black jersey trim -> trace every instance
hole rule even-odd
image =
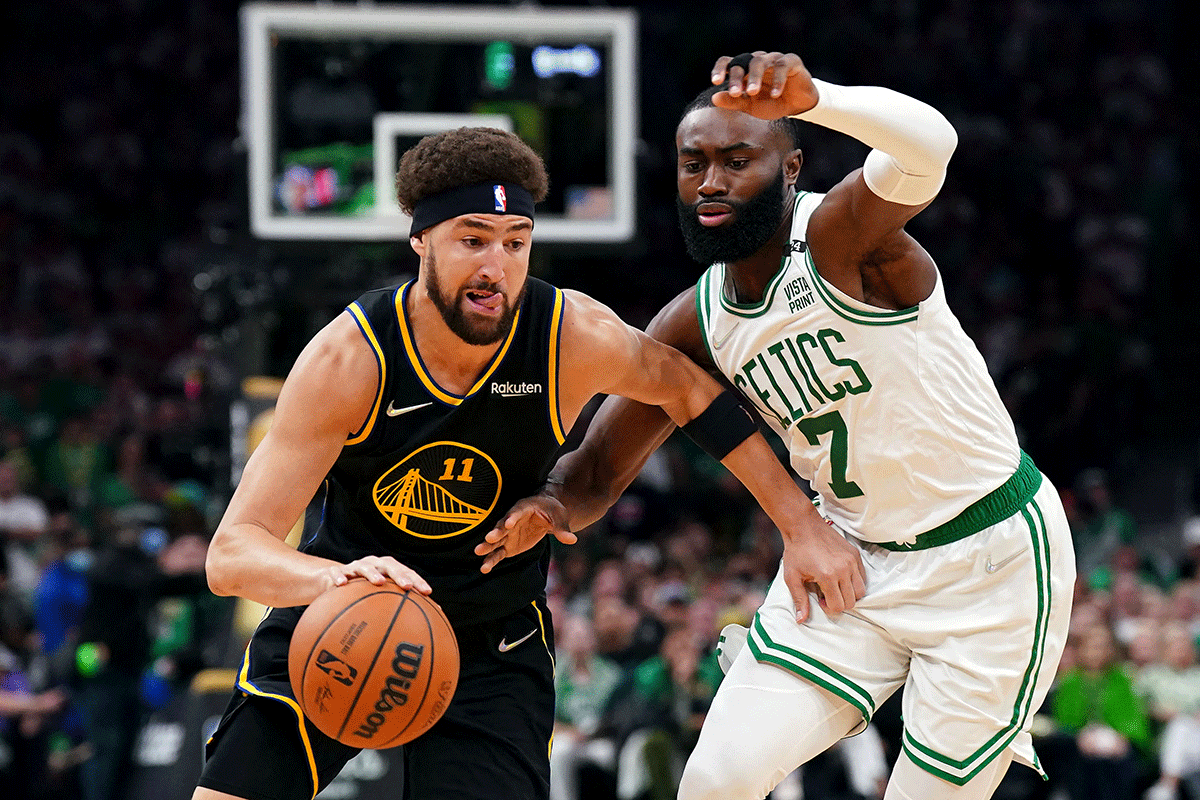
[[[560,408],[559,375],[562,327],[561,323],[565,312],[564,294],[562,290],[555,288],[555,300],[552,313],[549,337],[548,382],[548,412],[553,433],[560,446],[566,439]]]
[[[238,675],[237,685],[239,689],[249,694],[282,702],[290,707],[297,716],[299,732],[308,762],[313,782],[313,799],[319,790],[319,775],[312,746],[305,723],[304,714],[296,700],[281,694],[268,692],[258,688],[249,680],[250,654],[248,645],[244,655],[242,665]]]
[[[361,305],[356,301],[347,308],[364,337],[371,346],[377,361],[379,383],[376,396],[369,416],[360,429],[345,441],[345,445],[352,445],[360,443],[369,436],[374,427],[385,389],[386,363],[382,348]]]
[[[409,289],[413,286],[415,281],[410,281],[397,289],[395,296],[395,310],[404,349],[415,374],[431,395],[438,400],[448,405],[457,406],[481,389],[502,362],[511,345],[520,322],[521,310],[517,310],[508,336],[483,373],[469,391],[464,395],[458,395],[443,389],[435,382],[425,366],[415,345],[408,322],[405,302]]]

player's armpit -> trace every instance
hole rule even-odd
[[[808,242],[813,263],[821,277],[855,299],[893,310],[916,306],[930,296],[936,284],[937,273],[933,260],[917,241],[904,230],[904,225],[924,207],[899,205],[886,202],[872,193],[863,180],[860,171],[855,171],[830,190],[812,214],[808,226]]]
[[[649,457],[671,434],[677,425],[657,404],[667,399],[681,405],[686,397],[694,396],[691,413],[675,411],[684,423],[700,414],[723,388],[686,356],[699,356],[708,361],[695,312],[695,288],[688,288],[656,315],[645,335],[624,324],[610,310],[590,298],[569,291],[564,337],[564,363],[568,354],[580,353],[563,380],[575,382],[574,388],[563,385],[564,396],[573,391],[589,399],[595,393],[610,394],[592,420],[581,446],[558,461],[547,489],[569,510],[571,530],[578,530],[599,518],[631,483]],[[678,345],[686,354],[664,346],[662,342]],[[591,324],[602,319],[604,326]]]
[[[598,394],[609,395],[596,413],[580,446],[559,460],[544,491],[552,493],[567,511],[570,530],[579,530],[602,516],[632,481],[650,455],[674,431],[675,423],[656,405],[664,397],[686,393],[686,380],[676,377],[673,386],[665,389],[657,384],[663,378],[645,375],[641,350],[645,342],[663,352],[673,352],[627,325],[604,305],[579,292],[567,291],[561,344],[560,407],[565,424],[572,424],[585,404]],[[674,358],[687,360],[675,353]]]

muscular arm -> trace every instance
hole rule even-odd
[[[206,569],[210,589],[218,595],[237,595],[273,607],[303,606],[334,585],[336,562],[298,552],[283,541],[331,468],[347,438],[360,428],[370,413],[379,384],[376,359],[349,314],[343,313],[316,335],[299,356],[279,396],[271,428],[248,461],[240,481],[208,550]]]
[[[578,292],[566,291],[562,344],[561,391],[567,414],[596,394],[619,395],[641,403],[660,407],[676,424],[686,423],[701,413],[721,390],[720,386],[693,361],[676,349],[625,323],[603,304]]]

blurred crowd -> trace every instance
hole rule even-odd
[[[1200,799],[1200,573],[1200,496],[1152,521],[1171,528],[1171,547],[1144,547],[1139,460],[1165,432],[1195,448],[1198,430],[1186,411],[1197,397],[1195,338],[1180,311],[1196,298],[1197,213],[1196,65],[1181,45],[1180,4],[1035,0],[856,3],[828,0],[780,8],[763,3],[693,4],[686,20],[674,3],[640,3],[639,238],[628,248],[598,255],[579,248],[541,249],[534,263],[544,276],[594,294],[639,324],[696,277],[675,232],[673,130],[681,109],[702,85],[714,56],[761,48],[799,49],[817,76],[837,82],[883,84],[931,102],[955,123],[961,140],[943,195],[909,227],[939,263],[952,305],[983,352],[1029,452],[1061,490],[1075,527],[1080,573],[1070,646],[1036,732],[1049,782],[1015,768],[997,797],[1081,800]],[[252,283],[213,285],[214,264],[317,266],[349,301],[368,285],[345,286],[346,245],[290,248],[252,241],[245,214],[245,166],[239,135],[237,0],[199,2],[60,0],[53,15],[31,2],[3,4],[0,20],[15,35],[0,55],[6,82],[0,100],[0,779],[6,798],[126,798],[142,721],[181,693],[203,667],[230,666],[230,604],[206,592],[204,549],[230,489],[229,404],[247,368],[282,374],[299,344],[282,333],[271,363],[248,364],[228,303],[264,301]],[[723,625],[748,622],[774,574],[782,543],[775,528],[723,469],[678,435],[669,441],[617,505],[572,548],[556,548],[549,588],[558,640],[559,723],[553,752],[554,800],[668,799],[722,674],[713,651]],[[784,780],[774,798],[876,798],[898,749],[900,718],[892,700],[863,733]],[[814,128],[801,179],[821,191],[862,162],[861,145]],[[288,292],[284,280],[266,298],[295,337],[329,309]],[[397,244],[379,275],[412,269],[412,256]]]
[[[208,593],[202,568],[214,510],[228,484],[228,373],[214,357],[193,285],[201,257],[213,247],[208,229],[226,216],[236,189],[228,153],[236,130],[236,4],[188,11],[154,3],[126,3],[119,15],[107,2],[64,2],[50,15],[40,4],[6,3],[0,16],[13,37],[0,53],[6,85],[0,96],[0,458],[0,783],[7,798],[119,798],[127,795],[138,734],[146,715],[186,689],[194,673],[224,656],[211,646],[228,634],[228,606]]]

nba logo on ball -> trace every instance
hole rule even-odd
[[[507,210],[506,195],[504,186],[498,184],[494,186],[495,210],[499,212],[506,212]]]
[[[351,686],[357,674],[357,670],[335,656],[327,650],[322,650],[318,656],[315,666],[322,670],[343,685]]]

